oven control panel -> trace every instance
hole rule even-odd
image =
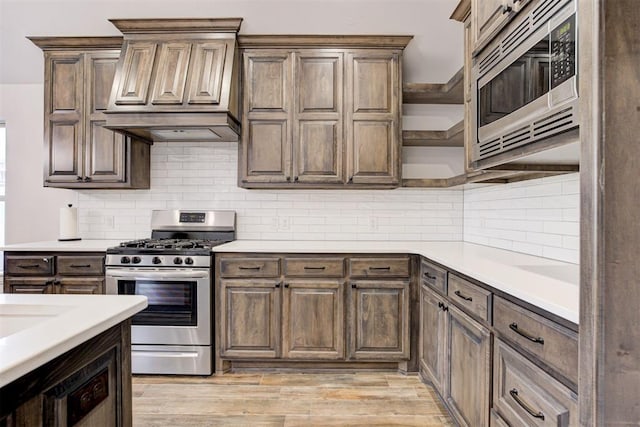
[[[172,255],[168,254],[164,255],[149,255],[145,254],[135,255],[108,254],[104,263],[108,266],[148,267],[181,267],[185,268],[198,267],[211,267],[211,257],[200,255]]]

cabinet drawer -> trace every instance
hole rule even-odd
[[[104,274],[104,256],[57,256],[57,266],[58,274],[63,275],[100,275]]]
[[[409,257],[377,257],[375,258],[351,258],[349,262],[349,269],[351,277],[360,277],[364,278],[371,277],[408,277],[410,269]]]
[[[563,427],[578,426],[577,395],[514,350],[498,338],[495,342],[494,355],[493,404],[495,409],[506,422],[513,427],[520,426],[546,426]]]
[[[11,275],[50,275],[54,274],[54,268],[53,264],[54,258],[53,256],[26,256],[8,255],[5,259],[5,273]]]
[[[456,303],[470,313],[489,323],[491,318],[491,299],[492,293],[472,283],[453,274],[449,274],[448,278],[447,293],[451,300]]]
[[[497,296],[494,302],[494,328],[501,335],[537,357],[544,363],[553,368],[575,385],[577,385],[578,365],[578,337],[577,333],[541,316]]]
[[[423,283],[435,290],[436,290],[446,295],[446,290],[447,274],[446,270],[438,267],[430,263],[423,259],[421,263],[421,270],[420,275],[422,283]]]
[[[284,258],[284,272],[285,276],[296,277],[344,277],[344,258],[340,257],[328,257],[324,258]]]
[[[249,257],[247,258],[222,258],[220,262],[220,277],[274,277],[280,275],[280,259],[275,257]]]

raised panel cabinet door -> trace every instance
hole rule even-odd
[[[452,414],[460,426],[469,427],[488,427],[489,416],[491,374],[491,335],[488,329],[478,323],[452,305],[448,305],[449,318],[447,327],[448,353],[449,362],[445,378],[447,382],[445,386],[445,399],[449,406]]]
[[[349,312],[350,320],[350,358],[361,360],[405,360],[409,358],[409,280],[380,280],[378,281],[352,281],[349,288],[350,292],[350,308]]]
[[[44,166],[44,184],[60,182],[75,182],[82,179],[82,164],[83,152],[82,148],[84,103],[84,57],[82,53],[45,52],[45,138],[46,158]]]
[[[292,181],[292,127],[293,111],[291,107],[293,101],[291,53],[280,50],[268,51],[251,51],[243,53],[243,80],[244,84],[242,144],[240,148],[240,185],[254,183],[286,183]]]
[[[104,110],[107,110],[111,87],[115,74],[119,55],[119,51],[89,52],[86,57],[87,78],[86,83],[86,105],[88,110],[86,115],[85,134],[84,181],[93,182],[117,183],[126,181],[126,138],[121,134],[102,127],[106,121]]]
[[[279,357],[281,304],[281,285],[279,281],[271,280],[220,280],[221,298],[220,304],[221,318],[221,356],[228,358],[250,358],[255,359],[274,358]]]
[[[167,42],[159,44],[158,55],[157,70],[155,74],[154,85],[151,98],[151,103],[155,105],[181,105],[183,102],[187,72],[189,64],[191,52],[191,43],[185,42]]]
[[[242,182],[249,183],[276,183],[291,182],[291,154],[290,121],[285,119],[279,120],[256,120],[247,120],[247,125],[243,127],[243,137],[244,141],[242,157]]]
[[[210,40],[212,41],[195,42],[192,48],[191,61],[189,69],[189,86],[187,103],[192,104],[219,104],[221,100],[222,81],[223,69],[225,65],[225,61],[227,46],[226,42],[221,40]],[[230,77],[225,74],[225,79]]]
[[[433,385],[440,394],[445,395],[444,391],[446,367],[447,330],[448,308],[447,302],[433,291],[424,285],[421,285],[420,300],[420,311],[419,356],[420,370]]]
[[[52,277],[30,278],[4,278],[4,293],[27,294],[50,294],[55,293],[55,287],[53,284],[54,279]]]
[[[56,281],[57,289],[56,293],[63,294],[105,294],[104,284],[105,286],[105,279],[102,277],[75,277],[73,278],[58,278]]]
[[[401,56],[400,52],[374,51],[368,52],[353,52],[347,55],[347,77],[345,85],[347,93],[346,101],[347,145],[347,166],[348,184],[372,184],[396,186],[400,183],[400,151],[401,147],[400,128],[401,101],[400,60]]]
[[[505,0],[472,0],[471,8],[472,12],[473,46],[475,51],[483,46],[488,40],[492,36],[507,22],[511,15],[512,6],[508,5]]]
[[[344,148],[343,125],[343,85],[344,64],[342,52],[319,52],[315,50],[305,50],[294,53],[295,63],[295,110],[293,135],[294,181],[322,183],[344,183],[344,171],[343,154]]]
[[[335,360],[344,359],[344,290],[343,282],[339,280],[288,280],[284,282],[283,299],[283,357],[291,359],[328,359]]]
[[[151,82],[151,78],[157,47],[157,43],[142,41],[124,41],[128,46],[123,46],[126,52],[121,69],[116,71],[122,74],[122,78],[118,78],[119,84],[113,97],[113,101],[116,106],[120,105],[124,106],[129,105],[142,105],[146,104]]]

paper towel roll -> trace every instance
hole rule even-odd
[[[59,236],[58,240],[62,241],[77,240],[81,240],[78,236],[77,215],[77,208],[73,207],[70,203],[67,207],[60,208],[59,223]]]

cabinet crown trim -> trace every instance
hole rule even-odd
[[[43,50],[70,49],[76,49],[80,50],[91,49],[120,49],[123,42],[123,37],[119,36],[97,37],[67,37],[27,36],[27,38],[37,46]]]
[[[206,33],[219,32],[238,32],[240,28],[243,18],[182,18],[178,19],[109,19],[110,22],[124,34],[137,33],[177,33],[175,32],[183,33],[202,32]]]
[[[320,46],[338,48],[393,48],[404,49],[414,36],[410,35],[261,35],[254,34],[250,35],[238,35],[239,48],[293,48],[316,47]]]

